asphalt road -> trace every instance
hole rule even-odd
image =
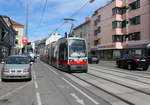
[[[116,65],[110,66],[108,63],[109,67],[105,62],[105,65],[89,65],[89,69],[88,73],[75,73],[69,74],[56,69],[56,68],[52,67],[45,63],[39,60],[37,60],[32,66],[32,81],[16,81],[0,82],[0,105],[150,105],[150,71],[130,71],[114,67]]]
[[[56,73],[59,72],[54,69],[50,68],[50,66],[40,61],[38,61],[32,65],[32,77],[33,77],[32,81],[16,81],[0,82],[0,105],[110,105],[109,103],[92,93],[80,86],[68,78],[62,73]]]

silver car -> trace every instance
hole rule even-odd
[[[30,81],[32,79],[31,72],[31,67],[32,63],[30,63],[30,60],[27,56],[23,55],[11,55],[13,56],[9,56],[5,61],[3,65],[3,67],[1,71],[1,80],[4,81],[7,79],[26,79]]]

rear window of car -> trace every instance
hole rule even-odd
[[[6,64],[28,64],[29,62],[29,61],[28,57],[8,57],[6,60]]]
[[[141,55],[134,54],[132,55],[125,56],[130,59],[131,59],[144,58],[145,58],[145,57]]]

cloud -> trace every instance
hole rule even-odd
[[[84,18],[92,15],[95,10],[105,4],[111,0],[95,0],[95,2],[87,4],[86,6],[79,11],[78,10],[87,2],[91,0],[47,0],[47,5],[45,13],[42,17],[41,15],[44,13],[42,13],[44,5],[46,0],[0,0],[0,5],[1,3],[2,7],[0,7],[0,11],[1,13],[5,13],[5,15],[11,16],[13,19],[18,21],[23,24],[25,23],[25,10],[27,1],[31,1],[29,3],[29,26],[29,35],[32,41],[33,40],[40,39],[47,36],[57,28],[64,22],[63,18],[68,18],[77,11],[78,11],[74,17],[70,17],[76,19],[75,25],[83,24],[81,23],[84,22]],[[65,24],[57,31],[60,32],[62,34],[67,31],[67,33],[70,29],[70,25],[72,24]],[[7,8],[7,12],[6,10]]]

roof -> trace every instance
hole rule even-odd
[[[14,20],[11,20],[12,24],[16,26],[25,26],[19,23]]]
[[[23,55],[12,55],[9,57],[26,57],[28,56],[21,54]]]
[[[92,16],[95,16],[99,10],[100,10],[114,2],[116,0],[111,0],[106,3],[108,4],[104,4],[106,5],[99,7],[101,8],[96,9]]]
[[[10,18],[9,17],[4,15],[0,15],[0,17],[6,18]]]

